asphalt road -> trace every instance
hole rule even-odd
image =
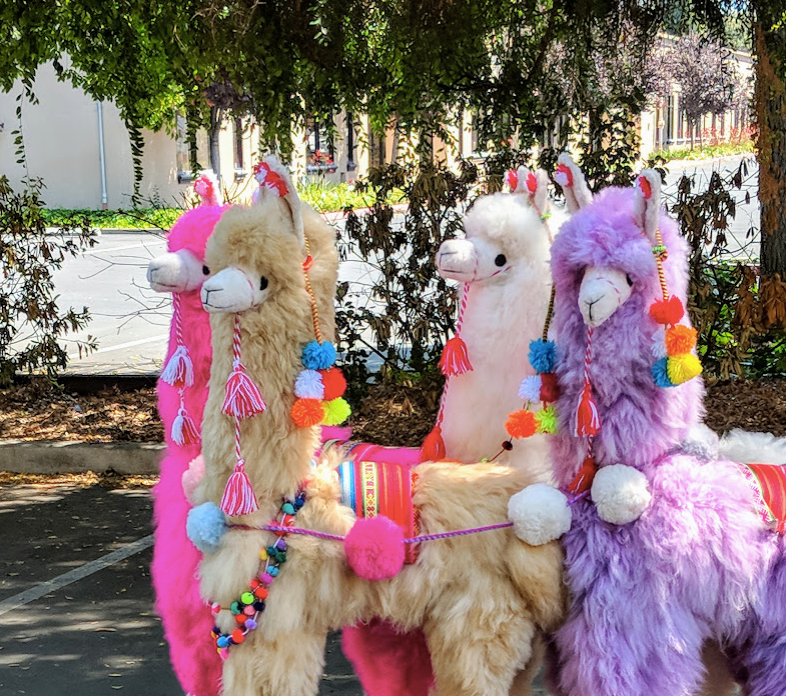
[[[165,251],[165,242],[158,234],[144,233],[104,234],[96,247],[77,258],[68,260],[55,279],[61,306],[88,307],[93,318],[87,330],[76,336],[84,338],[89,334],[98,338],[99,350],[81,359],[73,345],[69,350],[72,358],[68,371],[86,373],[134,373],[158,371],[165,353],[168,328],[171,313],[169,296],[154,293],[146,286],[145,273],[149,259]],[[745,238],[751,227],[758,228],[759,207],[756,195],[757,169],[753,162],[750,167],[745,189],[734,194],[738,204],[738,213],[729,230],[729,252],[734,257],[748,259],[758,257],[758,245]],[[712,164],[673,166],[665,190],[667,201],[674,201],[676,183],[683,172],[695,176],[695,190],[704,190],[714,167],[724,173],[735,171],[741,158],[736,157]],[[367,280],[373,271],[356,259],[342,262],[340,277],[358,284]],[[751,201],[745,204],[745,190],[750,191]]]

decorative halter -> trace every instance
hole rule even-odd
[[[173,322],[175,329],[176,348],[161,374],[161,379],[179,390],[180,405],[177,416],[172,423],[171,438],[179,446],[199,445],[200,441],[199,431],[192,418],[188,415],[185,405],[185,389],[194,385],[194,367],[187,347],[183,341],[181,299],[179,293],[173,293]],[[204,172],[197,179],[193,188],[201,200],[200,205],[207,206],[219,205],[218,192],[218,183],[212,172]]]
[[[347,386],[341,370],[335,367],[336,351],[332,343],[322,339],[317,304],[308,273],[313,264],[308,238],[304,238],[306,257],[303,266],[305,288],[309,297],[315,340],[309,342],[303,350],[302,361],[305,368],[296,377],[294,391],[297,398],[289,414],[298,427],[312,427],[320,424],[337,425],[344,422],[352,411],[343,396]],[[221,510],[229,516],[246,515],[258,510],[258,502],[247,474],[241,448],[240,420],[263,413],[267,407],[259,389],[247,372],[241,358],[240,316],[236,314],[234,320],[233,351],[233,369],[227,381],[222,412],[234,418],[236,465],[227,482],[220,505]],[[263,160],[255,166],[254,173],[261,187],[276,197],[288,198],[296,194],[290,190],[286,174],[277,170],[280,166]]]

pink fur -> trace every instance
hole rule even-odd
[[[171,427],[180,407],[179,390],[159,379],[158,388],[158,408],[164,426],[167,453],[161,463],[160,481],[153,490],[155,542],[151,567],[151,575],[156,597],[156,609],[161,618],[174,670],[184,690],[196,696],[217,696],[222,664],[208,636],[214,623],[210,608],[205,606],[200,596],[196,572],[202,556],[187,538],[185,523],[190,506],[183,489],[183,474],[188,471],[190,462],[200,454],[200,445],[178,446],[171,440]],[[200,432],[212,357],[210,324],[199,298],[199,290],[179,293],[183,339],[194,365],[194,385],[185,389],[184,398],[187,411]],[[184,213],[170,231],[167,245],[170,252],[186,249],[203,261],[206,241],[225,208],[214,206],[203,206]],[[173,324],[171,328],[165,365],[177,346]]]
[[[402,528],[384,515],[375,517],[358,519],[347,535],[344,544],[348,564],[358,577],[372,581],[377,581],[392,578],[402,570],[405,558]]]

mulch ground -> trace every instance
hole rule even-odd
[[[129,392],[107,391],[88,396],[49,389],[40,382],[0,390],[0,439],[39,440],[82,440],[96,442],[161,442],[164,434],[156,410],[155,389],[147,389]],[[364,441],[403,446],[418,446],[434,424],[439,396],[432,391],[425,391],[414,384],[376,385],[355,411],[349,424],[353,427],[353,437]],[[720,383],[709,387],[706,401],[708,426],[719,432],[740,428],[786,436],[786,378],[754,381],[740,380]]]

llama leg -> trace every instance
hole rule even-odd
[[[660,616],[658,612],[652,612],[649,628],[641,604],[631,603],[627,606],[619,599],[602,611],[600,607],[584,608],[582,612],[574,615],[556,634],[561,659],[560,684],[562,692],[571,696],[672,696],[683,696],[696,693],[700,688],[703,670],[701,655],[702,638],[696,625],[689,631],[684,630],[693,624],[690,616]],[[664,631],[663,626],[681,626],[680,637],[676,641],[673,629]],[[588,615],[597,617],[594,622],[588,621]],[[637,618],[631,617],[631,611],[639,614]]]
[[[470,610],[443,620],[433,619],[424,627],[427,642],[431,655],[436,687],[432,696],[509,696],[517,670],[530,661],[533,641],[536,631],[534,624],[521,616],[520,608],[516,613],[504,606],[498,613],[491,613],[479,618],[477,612]]]
[[[254,632],[244,645],[234,647],[229,659],[224,663],[222,690],[223,696],[316,696],[324,665],[324,656],[327,634],[323,632],[311,632],[300,630],[278,634],[274,640],[268,641]]]
[[[543,664],[546,651],[546,641],[543,635],[537,633],[532,642],[532,654],[529,660],[524,667],[518,671],[515,677],[509,693],[510,696],[532,696],[532,684]]]
[[[712,640],[705,644],[702,654],[702,660],[706,670],[706,675],[699,696],[732,696],[736,687],[736,681],[731,673],[728,661],[720,649],[717,643]]]

